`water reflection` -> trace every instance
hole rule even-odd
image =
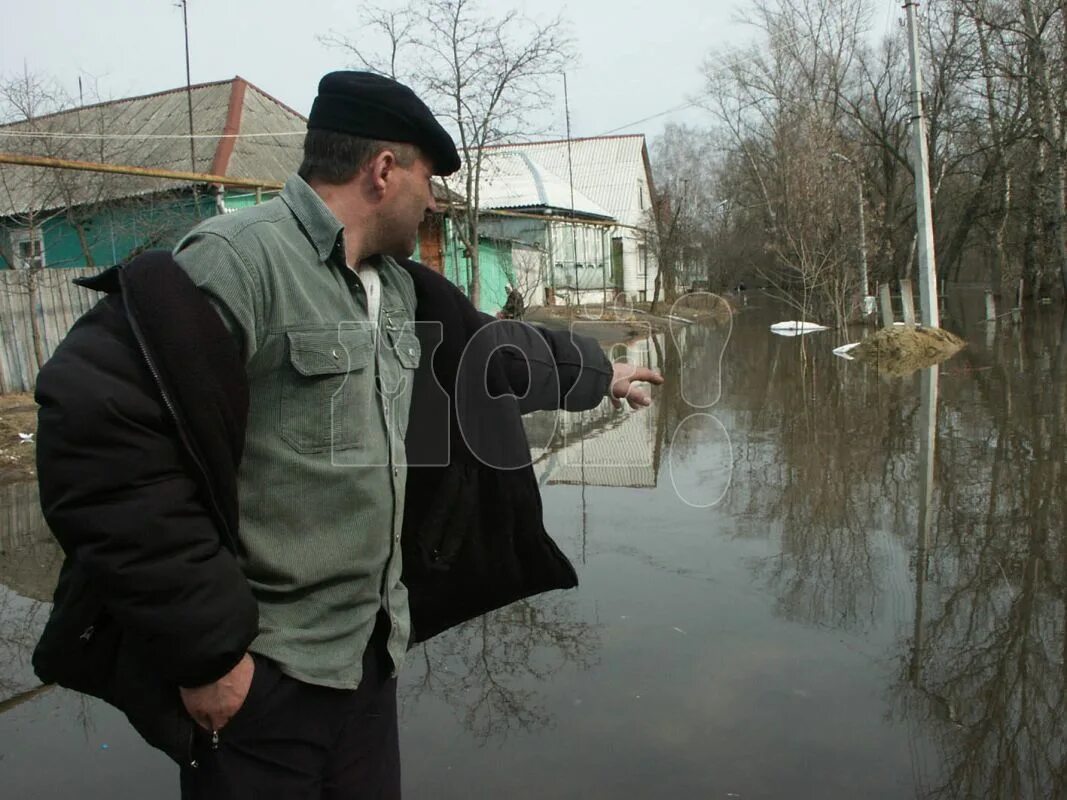
[[[928,537],[921,516],[916,565],[917,600],[910,655],[892,692],[901,717],[930,731],[941,764],[925,777],[927,798],[1008,797],[1063,797],[1067,791],[1067,743],[1064,731],[1067,641],[1065,622],[1067,607],[1065,524],[1065,402],[1067,394],[1067,316],[1059,320],[1059,336],[1053,336],[1055,320],[1037,315],[1026,331],[1001,336],[992,352],[972,353],[969,360],[985,419],[961,414],[954,394],[948,396],[941,416],[954,435],[948,438],[954,470],[939,470],[933,511],[937,518]]]
[[[759,521],[745,535],[765,536],[768,525],[780,535],[780,548],[754,563],[754,571],[778,597],[778,611],[790,619],[842,630],[871,629],[889,612],[899,628],[895,657],[901,667],[889,692],[895,716],[912,730],[919,796],[933,798],[1061,797],[1067,793],[1065,600],[1065,398],[1067,383],[1067,319],[1036,315],[1024,330],[1000,330],[991,350],[974,346],[942,369],[931,368],[908,380],[890,382],[849,364],[849,374],[804,353],[787,366],[775,352],[767,353],[767,371],[794,370],[791,382],[801,391],[760,397],[759,388],[775,380],[756,371],[747,376],[753,402],[751,431],[757,436],[763,426],[778,432],[772,444],[740,460],[747,491],[730,498],[739,514]],[[914,581],[911,615],[901,614],[904,578]],[[935,757],[921,755],[928,742]],[[909,553],[902,573],[900,553]]]
[[[41,517],[35,483],[0,484],[0,703],[12,700],[40,684],[33,675],[30,660],[33,648],[46,620],[50,601],[62,555]]]
[[[535,471],[541,485],[563,485],[641,488],[652,488],[657,484],[663,436],[660,423],[653,414],[616,408],[606,399],[596,408],[583,412],[544,412],[530,415],[525,419]],[[608,353],[613,361],[654,368],[662,368],[660,353],[649,336],[613,346]]]
[[[970,348],[939,367],[899,380],[830,356],[835,334],[789,341],[766,332],[779,314],[749,306],[728,329],[711,321],[617,347],[612,356],[659,368],[669,380],[651,409],[532,416],[527,423],[551,532],[579,567],[582,588],[513,605],[443,635],[412,653],[402,684],[406,787],[412,796],[463,797],[476,784],[479,796],[658,796],[999,798],[1067,796],[1067,531],[1067,320],[1059,311],[1034,310],[1020,327],[981,328],[980,295],[976,307],[949,303],[953,328],[973,332]],[[33,685],[26,666],[58,565],[58,553],[39,519],[32,485],[2,494],[0,577],[0,699]],[[588,757],[556,776],[543,770],[581,748]],[[0,729],[5,749],[18,738],[11,726]]]
[[[582,620],[576,613],[571,595],[556,595],[513,604],[432,639],[412,655],[400,701],[407,706],[433,698],[445,701],[466,730],[480,741],[502,740],[515,731],[530,731],[552,725],[552,717],[544,707],[541,686],[565,669],[585,670],[596,664],[599,645],[599,625]]]

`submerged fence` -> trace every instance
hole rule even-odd
[[[40,359],[47,359],[52,353],[77,319],[97,302],[101,295],[73,284],[73,279],[98,274],[103,268],[82,268],[45,269],[36,271],[14,270],[0,270],[0,393],[31,391],[34,387]]]

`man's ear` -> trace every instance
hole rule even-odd
[[[386,149],[378,153],[372,160],[370,164],[370,175],[374,188],[379,194],[385,191],[388,184],[397,165],[395,153],[392,150]]]

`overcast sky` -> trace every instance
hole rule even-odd
[[[657,135],[668,121],[699,123],[706,118],[699,109],[687,109],[637,122],[681,105],[701,90],[700,64],[711,50],[736,45],[752,35],[750,29],[736,21],[736,8],[745,6],[744,0],[548,0],[512,3],[507,0],[482,0],[482,7],[499,12],[513,7],[543,22],[560,11],[570,20],[580,59],[567,73],[573,136],[599,135],[626,126],[618,132]],[[0,75],[20,74],[24,68],[56,78],[76,97],[78,76],[82,77],[88,97],[94,84],[101,99],[114,99],[184,86],[185,76],[182,12],[171,0],[0,0]],[[359,0],[188,0],[192,82],[224,80],[238,74],[306,116],[322,73],[347,66],[344,53],[321,44],[314,37],[332,31],[354,34]],[[557,137],[565,134],[561,78],[557,114],[548,133]],[[878,28],[891,21],[895,0],[877,0],[887,11],[876,15]],[[376,0],[378,5],[400,5],[399,0]]]
[[[499,12],[512,7],[543,21],[561,10],[570,21],[581,60],[567,74],[574,136],[597,135],[685,103],[701,87],[700,64],[710,49],[747,35],[745,27],[732,23],[734,0],[544,0],[510,3],[505,0],[482,0],[482,6]],[[20,74],[25,64],[31,72],[53,75],[75,97],[79,75],[87,88],[95,81],[100,97],[114,99],[184,86],[185,72],[181,10],[169,0],[0,0],[0,75]],[[240,75],[305,115],[309,110],[318,79],[327,71],[348,66],[343,53],[320,44],[315,37],[333,30],[353,34],[359,2],[327,0],[189,0],[189,16],[192,82],[216,81]],[[668,120],[699,122],[700,112],[689,110],[663,116],[622,130],[656,135]],[[551,134],[564,135],[562,78],[559,87],[559,111]],[[378,5],[400,5],[386,0]]]

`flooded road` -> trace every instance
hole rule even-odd
[[[1049,798],[1067,795],[1067,636],[1067,450],[1067,325],[1059,308],[1034,308],[1019,328],[984,329],[978,294],[948,303],[945,325],[970,341],[967,349],[940,367],[897,379],[829,352],[847,339],[832,331],[791,339],[773,336],[767,326],[791,315],[751,302],[729,323],[685,327],[614,350],[613,355],[662,368],[669,382],[649,410],[532,416],[528,427],[549,530],[579,570],[580,588],[519,603],[443,635],[412,652],[401,685],[401,741],[407,798]],[[59,689],[29,696],[28,653],[43,617],[56,559],[36,516],[32,487],[0,494],[0,698],[22,698],[0,706],[0,785],[5,796],[24,798],[142,796],[177,797],[177,769],[138,741],[117,712]]]

